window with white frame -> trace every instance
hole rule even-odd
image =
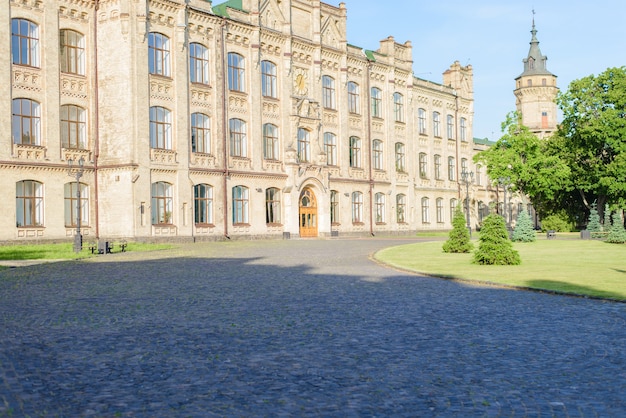
[[[467,142],[467,119],[463,117],[460,120],[460,137],[461,141],[466,142]]]
[[[429,223],[430,221],[429,208],[429,198],[424,196],[421,200],[421,207],[422,223]]]
[[[348,82],[348,109],[350,113],[360,114],[360,96],[359,85],[354,82]]]
[[[11,44],[12,64],[36,67],[40,67],[39,48],[39,26],[35,23],[25,19],[15,18],[11,20]]]
[[[231,91],[245,92],[245,62],[244,57],[236,53],[232,53],[228,53],[228,86]]]
[[[437,198],[436,201],[436,211],[437,223],[444,223],[444,202],[443,198]]]
[[[377,170],[384,170],[383,149],[383,141],[377,139],[373,141],[372,151],[373,159],[373,168]]]
[[[191,140],[192,152],[198,153],[211,154],[210,118],[206,115],[201,113],[193,113],[191,116]]]
[[[332,166],[337,166],[337,150],[336,137],[333,133],[327,132],[324,135],[324,151],[326,154],[327,165]]]
[[[454,128],[454,117],[451,115],[447,115],[447,138],[451,140],[455,139]]]
[[[383,193],[376,193],[375,196],[375,222],[378,223],[384,223],[385,221],[385,194]]]
[[[311,153],[310,132],[303,128],[298,128],[297,147],[297,155],[300,162],[311,162]]]
[[[211,225],[214,223],[213,218],[213,186],[206,184],[198,184],[194,186],[194,221],[196,225]]]
[[[67,29],[62,29],[60,32],[60,62],[61,72],[79,75],[85,75],[85,38],[81,33]]]
[[[41,112],[39,103],[30,99],[20,98],[12,100],[12,135],[14,144],[37,145],[41,145]]]
[[[267,123],[263,125],[263,141],[264,159],[269,160],[279,160],[279,146],[278,131],[278,127],[272,124]]]
[[[379,88],[373,87],[371,90],[371,117],[382,118],[382,92]]]
[[[149,58],[149,70],[150,74],[165,76],[170,77],[170,42],[168,37],[160,33],[150,32],[148,36]]]
[[[437,180],[441,180],[442,178],[441,166],[442,164],[440,155],[436,154],[435,156],[434,154],[434,169],[435,179]]]
[[[322,77],[322,99],[323,107],[327,109],[336,109],[335,82],[334,78],[326,75]]]
[[[398,122],[405,122],[404,113],[404,97],[401,93],[397,92],[395,92],[393,96],[394,106],[394,113],[395,121]]]
[[[440,127],[441,121],[441,117],[439,112],[433,112],[433,135],[436,137],[441,137]]]
[[[422,108],[418,108],[418,130],[419,134],[425,135],[427,132],[427,125],[426,110]]]
[[[363,194],[360,192],[353,192],[351,197],[352,213],[352,223],[363,223]]]
[[[249,189],[244,186],[235,186],[232,190],[232,210],[233,220],[232,218],[233,225],[244,224],[248,224],[249,222],[248,211],[249,213]]]
[[[406,164],[405,145],[402,143],[395,143],[395,163],[396,171],[402,173],[406,173]]]
[[[166,182],[157,182],[152,183],[151,192],[151,221],[153,225],[168,225],[173,223],[173,189],[172,185]]]
[[[234,118],[229,121],[230,149],[230,155],[234,157],[247,157],[247,129],[246,122],[240,119]]]
[[[451,182],[452,181],[456,180],[456,171],[455,158],[451,156],[449,157],[448,158],[448,178]]]
[[[397,223],[406,223],[406,195],[402,194],[398,194],[396,197],[396,209]]]
[[[276,188],[267,188],[266,191],[266,224],[280,224],[281,220],[281,210],[280,189]]]
[[[204,45],[197,43],[191,43],[189,46],[189,61],[190,81],[193,83],[198,83],[208,85],[209,83],[209,51]]]
[[[419,174],[420,178],[425,179],[429,178],[428,177],[428,157],[426,153],[420,153],[418,158],[419,160]]]
[[[44,203],[43,184],[39,182],[31,180],[24,180],[16,183],[16,227],[38,227],[44,225]]]
[[[150,107],[150,140],[151,148],[157,149],[172,150],[172,119],[171,112],[165,108],[157,106]]]
[[[349,141],[350,151],[349,159],[350,167],[355,168],[361,168],[361,141],[359,137],[352,136]]]
[[[261,61],[262,87],[262,95],[265,97],[274,98],[278,98],[277,85],[277,68],[275,64],[269,61]]]

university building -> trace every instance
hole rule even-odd
[[[316,0],[232,0],[215,6],[205,0],[11,0],[0,18],[0,40],[11,53],[0,56],[0,79],[11,89],[0,100],[0,187],[3,195],[0,241],[70,240],[79,228],[85,239],[204,240],[244,237],[312,237],[416,233],[423,230],[450,230],[453,211],[469,197],[471,225],[476,227],[492,202],[503,201],[502,192],[487,179],[484,168],[473,165],[472,156],[486,144],[473,141],[473,68],[452,63],[440,84],[414,77],[412,43],[397,43],[392,36],[382,40],[376,51],[351,45],[346,38],[346,5],[332,6]]]

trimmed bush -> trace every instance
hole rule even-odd
[[[523,210],[519,213],[515,227],[512,238],[512,241],[517,242],[534,242],[536,239],[536,235],[533,226],[532,221],[527,211]]]
[[[474,252],[473,263],[484,265],[516,265],[522,263],[518,252],[514,250],[511,242],[508,238],[508,233],[504,219],[500,216],[496,214],[491,214],[484,219],[483,226],[480,233],[479,244],[478,249]]]
[[[596,203],[594,202],[591,207],[586,229],[591,232],[602,232],[602,227],[599,214],[597,210]]]
[[[572,229],[571,224],[567,218],[567,216],[563,214],[551,214],[545,218],[541,219],[541,231],[545,232],[549,230],[553,230],[557,232],[570,232]]]
[[[470,235],[463,213],[459,207],[455,211],[452,223],[454,228],[450,231],[448,240],[443,245],[443,251],[447,253],[468,253],[473,249],[473,245],[470,241]]]

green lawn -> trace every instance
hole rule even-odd
[[[0,260],[29,260],[44,259],[48,260],[63,259],[74,259],[92,257],[98,256],[96,254],[92,255],[87,244],[83,244],[83,250],[77,254],[73,251],[73,243],[62,243],[58,244],[13,245],[4,246],[0,246]],[[150,244],[129,242],[126,251],[147,251],[172,248],[172,245],[166,244]],[[113,253],[121,251],[116,245],[113,249]]]
[[[522,261],[520,266],[484,266],[471,264],[472,254],[447,254],[442,251],[443,241],[412,244],[388,248],[380,251],[374,256],[377,260],[395,267],[430,275],[448,278],[487,282],[512,286],[531,288],[620,300],[626,300],[626,245],[610,244],[594,240],[568,239],[564,238],[553,240],[540,239],[533,243],[514,243],[514,248],[519,251]],[[474,241],[475,247],[479,243]]]

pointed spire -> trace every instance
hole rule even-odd
[[[530,43],[530,47],[528,55],[523,61],[524,65],[524,71],[520,76],[535,74],[540,74],[553,75],[547,69],[546,63],[547,61],[547,56],[542,55],[537,37],[537,30],[535,24],[535,12],[533,8],[532,13],[533,13],[532,22],[532,28],[531,32],[532,36]]]

